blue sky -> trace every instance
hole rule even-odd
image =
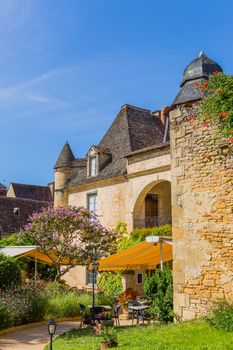
[[[66,140],[68,140],[76,157],[84,156],[92,144],[97,144],[113,120],[121,105],[126,103],[154,110],[171,103],[178,91],[183,71],[187,64],[202,50],[211,58],[215,59],[227,73],[233,73],[233,1],[217,1],[145,0],[0,0],[0,145],[0,182],[15,182],[37,184],[46,184],[53,179],[53,166]]]

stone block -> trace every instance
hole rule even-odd
[[[182,319],[185,320],[191,320],[195,318],[196,318],[196,313],[194,311],[188,310],[183,310],[183,315]]]
[[[188,298],[185,294],[181,293],[174,293],[174,302],[176,305],[177,306],[184,307],[188,306]]]
[[[173,278],[174,284],[179,283],[185,283],[185,274],[182,272],[173,272]]]
[[[215,285],[215,280],[213,279],[204,279],[203,284],[205,286],[210,287],[214,287]]]

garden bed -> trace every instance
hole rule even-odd
[[[144,349],[149,350],[231,350],[233,342],[233,332],[229,332],[212,328],[204,321],[192,321],[179,324],[172,324],[161,326],[150,325],[146,326],[124,327],[118,330],[118,350],[140,350]],[[73,330],[61,336],[54,341],[54,350],[72,350],[76,349],[83,350],[95,350],[99,349],[99,345],[101,340],[98,335],[84,330]],[[48,350],[48,346],[44,349]]]

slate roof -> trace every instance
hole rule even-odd
[[[136,151],[130,153],[125,156],[128,157],[142,153],[143,153],[159,149],[165,148],[169,146],[170,146],[170,142],[168,141],[167,141],[164,143],[159,145],[155,145],[143,148]]]
[[[163,144],[164,127],[159,118],[159,117],[152,114],[150,110],[143,109],[129,105],[124,105],[97,147],[108,149],[110,152],[112,157],[110,162],[103,168],[97,176],[93,177],[87,177],[87,169],[85,168],[81,169],[78,174],[71,179],[66,185],[66,187],[82,184],[94,182],[115,177],[126,174],[126,161],[125,157],[126,155],[144,148],[152,146]]]
[[[206,56],[204,52],[201,51],[198,57],[189,64],[184,71],[182,80],[181,84],[181,88],[178,94],[172,104],[172,105],[176,105],[197,100],[201,99],[205,95],[198,89],[193,86],[194,81],[200,83],[202,79],[206,79],[215,72],[222,72],[222,68],[214,61]]]
[[[66,142],[58,158],[54,167],[54,169],[61,167],[70,167],[72,162],[75,158],[68,142]]]
[[[53,200],[51,191],[49,187],[47,186],[43,186],[31,185],[25,184],[11,183],[12,186],[14,191],[15,197],[20,198],[30,199],[39,201],[43,201],[52,202]]]
[[[0,196],[5,196],[7,192],[7,190],[6,186],[1,183],[0,184]]]
[[[11,233],[17,232],[26,225],[29,217],[33,212],[41,211],[41,209],[53,205],[53,202],[42,201],[38,201],[27,199],[10,197],[0,196],[0,232]],[[15,208],[19,208],[19,215],[13,213]]]

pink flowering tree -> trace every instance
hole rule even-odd
[[[90,254],[90,250],[95,246],[96,256],[98,259],[106,256],[116,251],[116,243],[118,236],[116,232],[102,226],[96,216],[92,214],[86,209],[69,206],[68,208],[59,207],[55,208],[45,208],[41,212],[35,213],[30,217],[29,222],[22,233],[24,237],[28,238],[35,243],[52,262],[57,270],[56,280],[60,280],[60,278],[76,264],[82,265],[87,262]]]

